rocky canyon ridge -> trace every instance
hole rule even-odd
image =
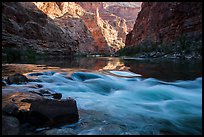
[[[180,37],[184,37],[184,36],[192,41],[194,40],[196,41],[201,40],[202,36],[202,3],[200,2],[145,2],[143,3],[141,8],[142,8],[135,22],[135,24],[133,30],[127,35],[126,40],[126,46],[135,46],[142,43],[170,43],[174,42]]]
[[[202,3],[198,2],[118,2],[4,2],[2,5],[2,42],[3,56],[7,56],[9,49],[13,49],[15,51],[23,51],[32,50],[38,53],[53,55],[62,55],[93,54],[113,54],[120,49],[124,47],[133,47],[145,42],[149,47],[154,43],[159,43],[166,44],[173,43],[182,37],[195,41],[194,45],[202,44]]]
[[[125,46],[126,35],[133,27],[136,18],[141,6],[141,2],[121,2],[117,3],[113,2],[4,2],[2,5],[2,43],[3,55],[5,50],[12,49],[19,51],[24,51],[32,49],[34,52],[51,55],[69,55],[93,53],[111,54]]]

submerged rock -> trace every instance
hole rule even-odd
[[[4,78],[2,78],[2,86],[6,86],[6,80],[5,82]]]
[[[62,98],[62,94],[60,93],[56,93],[52,94],[53,98],[56,99],[61,99]]]
[[[10,116],[4,116],[3,114],[2,119],[2,135],[17,135],[19,132],[19,127],[20,123],[18,119],[14,117]]]
[[[65,128],[61,129],[53,128],[55,129],[47,130],[45,133],[45,135],[76,135],[77,133],[71,128]]]
[[[50,96],[55,99],[61,99],[62,98],[62,94],[60,93],[56,93],[56,92],[49,89],[39,89],[41,90],[31,91],[29,92],[37,94],[41,96],[48,97]]]
[[[101,78],[101,76],[97,74],[84,72],[76,72],[72,74],[71,77],[73,80],[82,81],[84,81],[88,79],[94,79]]]
[[[15,115],[17,112],[19,108],[16,104],[9,104],[5,105],[2,109],[2,112],[6,114],[13,115]]]
[[[28,81],[27,77],[19,73],[16,73],[16,74],[9,76],[8,75],[7,82],[9,84],[19,84],[24,82],[28,82]]]
[[[78,121],[79,119],[78,109],[77,108],[76,101],[72,99],[70,100],[58,100],[45,99],[41,100],[35,100],[31,102],[30,112],[28,121],[32,124],[38,126],[44,126],[42,125],[51,126],[66,123],[73,123]]]
[[[2,81],[2,86],[6,86],[6,83]]]

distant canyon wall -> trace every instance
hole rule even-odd
[[[2,44],[2,48],[12,48],[25,50],[28,49],[32,49],[39,53],[44,53],[52,55],[72,55],[76,54],[99,53],[112,54],[116,51],[125,46],[125,38],[128,31],[131,25],[131,21],[135,19],[140,9],[140,5],[127,3],[118,4],[110,3],[109,4],[101,3],[106,5],[105,10],[101,10],[101,8],[97,4],[102,5],[96,2],[90,5],[91,2],[76,2],[13,2],[9,3],[5,2],[2,5],[2,31],[3,37]],[[129,17],[127,15],[129,9]],[[89,11],[89,9],[93,11]]]
[[[145,2],[142,4],[142,8],[138,15],[138,16],[135,22],[133,30],[127,35],[125,43],[126,47],[131,46],[135,46],[139,44],[144,42],[149,43],[169,43],[173,42],[178,38],[182,36],[184,36],[192,40],[197,40],[202,38],[202,3],[200,2]]]

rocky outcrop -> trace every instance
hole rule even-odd
[[[98,12],[95,13],[97,14],[94,14],[86,13],[82,18],[84,21],[86,25],[89,29],[92,35],[97,46],[97,50],[101,53],[106,53],[104,54],[111,53],[111,54],[113,53],[122,47],[124,47],[124,43],[122,42],[122,38],[119,37],[118,34],[117,30],[116,30],[109,24],[103,20],[101,18]]]
[[[141,2],[99,2],[75,2],[78,4],[82,7],[87,11],[91,13],[96,13],[97,8],[101,19],[107,24],[111,24],[109,25],[113,28],[110,28],[116,30],[115,33],[117,33],[117,39],[120,41],[122,41],[114,45],[119,45],[119,43],[121,43],[121,47],[115,49],[117,50],[122,47],[124,47],[125,40],[126,38],[126,34],[133,28],[135,20],[140,9]],[[109,38],[110,37],[105,35],[105,37]]]
[[[127,35],[125,43],[127,47],[136,45],[135,46],[141,43],[171,43],[175,41],[180,37],[184,36],[188,39],[193,40],[197,40],[195,41],[201,40],[202,32],[202,3],[198,2],[145,2],[142,4],[142,8],[139,13],[134,26],[134,29]]]
[[[81,54],[92,53],[97,53],[97,46],[95,42],[94,41],[93,37],[90,32],[90,31],[87,27],[84,22],[80,17],[81,15],[82,17],[85,12],[85,10],[78,5],[73,2],[33,2],[38,8],[38,9],[42,11],[52,19],[58,27],[60,27],[65,34],[69,37],[73,39],[77,44],[77,53],[83,53]]]
[[[77,51],[77,42],[68,35],[64,33],[62,29],[55,24],[54,21],[36,7],[34,4],[30,3],[24,3],[24,4],[16,2],[13,2],[9,3],[6,2],[2,3],[2,47],[3,53],[7,48],[11,48],[16,50],[17,51],[24,51],[31,50],[31,49],[38,53],[57,55],[71,55],[76,53]]]
[[[14,74],[16,75],[12,75],[7,78],[7,83],[10,84],[17,84],[21,83],[28,82],[28,81],[27,77],[19,73]]]
[[[18,119],[16,118],[15,117],[2,115],[2,135],[17,135],[19,132],[20,126],[19,128],[20,124],[20,123]]]
[[[78,54],[96,53],[100,53],[111,54],[119,49],[124,46],[126,34],[128,29],[126,24],[127,20],[124,19],[128,16],[125,14],[120,14],[126,11],[127,14],[128,8],[112,4],[113,5],[107,7],[108,3],[101,3],[105,5],[103,8],[103,13],[100,12],[101,8],[97,4],[102,5],[99,3],[94,3],[93,9],[90,5],[91,4],[86,2],[90,10],[87,10],[86,6],[80,2],[74,3],[76,2],[18,2],[8,3],[4,2],[2,6],[2,20],[3,18],[2,26],[2,30],[3,38],[2,42],[3,56],[7,56],[9,54],[7,49],[13,49],[18,52],[21,48],[21,52],[31,50],[37,53],[52,55],[66,56]],[[131,17],[133,13],[137,14],[135,9],[139,8],[130,7],[135,11],[131,13]],[[112,10],[111,6],[115,6],[114,10],[110,11]],[[117,9],[121,9],[121,12],[117,12]],[[118,13],[119,16],[115,15]]]
[[[49,89],[44,89],[42,85],[38,84],[39,85],[33,85],[28,83],[25,85],[19,85],[18,87],[7,85],[9,86],[4,86],[2,89],[2,112],[5,116],[6,117],[2,117],[5,122],[3,129],[5,130],[3,134],[13,134],[14,130],[13,132],[8,132],[8,128],[12,129],[11,125],[13,120],[14,127],[16,123],[24,124],[24,123],[28,123],[32,125],[33,126],[42,126],[40,127],[47,126],[53,126],[73,123],[77,122],[79,120],[79,116],[76,101],[70,97],[69,97],[65,99],[61,99],[62,95],[61,93],[56,93],[56,92]],[[10,118],[6,116],[13,116],[9,119],[11,119],[11,123],[6,119]],[[17,76],[23,76],[25,75],[19,74]],[[17,124],[16,127],[17,129],[19,126],[19,124]],[[19,130],[14,133],[18,132]]]
[[[98,7],[98,10],[102,19],[106,21],[118,31],[120,31],[120,29],[121,27],[116,24],[120,24],[120,22],[125,22],[124,23],[124,24],[122,23],[124,28],[126,27],[127,30],[122,31],[125,33],[129,32],[133,28],[135,20],[137,17],[137,15],[141,8],[141,3],[143,2],[75,2],[78,4],[83,7],[86,11],[93,13],[95,13],[95,12]],[[124,36],[123,38],[125,38]]]
[[[83,9],[80,5],[79,3],[67,2],[48,3],[44,5],[40,2],[33,3],[51,18],[52,18],[59,27],[63,28],[63,30],[74,38],[77,42],[79,46],[79,51],[83,53],[101,53],[110,54],[122,47],[124,47],[124,42],[126,34],[126,29],[122,26],[126,25],[124,20],[120,21],[117,25],[117,29],[113,27],[107,22],[104,21],[101,17],[100,13],[98,12],[97,11],[97,6],[92,13],[85,11],[88,9]],[[50,8],[54,9],[51,12]],[[88,5],[90,4],[89,2]]]
[[[33,100],[31,103],[29,115],[28,120],[31,124],[39,126],[45,125],[50,126],[62,124],[67,123],[74,123],[78,121],[79,119],[78,111],[76,103],[76,101],[72,99],[60,100],[54,100],[45,99],[41,100]]]

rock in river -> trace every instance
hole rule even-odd
[[[2,135],[17,135],[19,131],[19,125],[20,123],[18,119],[14,117],[10,116],[4,116],[3,114],[2,119]]]
[[[77,108],[76,101],[72,99],[58,100],[48,99],[44,99],[42,100],[34,100],[31,102],[29,118],[28,121],[32,124],[38,126],[52,126],[61,124],[70,123],[70,124],[78,121],[79,119],[78,109]]]
[[[19,84],[24,82],[28,82],[28,81],[27,77],[19,73],[16,73],[16,74],[9,76],[8,75],[7,82],[9,84]]]

